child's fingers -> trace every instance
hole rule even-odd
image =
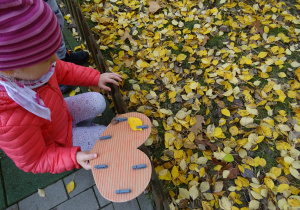
[[[83,168],[87,170],[90,170],[91,169],[91,165],[89,161],[94,159],[97,158],[97,154],[96,153],[92,153],[90,154],[85,154],[84,159],[85,160],[83,164]]]
[[[119,86],[118,81],[122,82],[122,76],[116,73],[105,73],[104,72],[103,77],[99,82],[98,86],[104,90],[109,91],[111,91],[111,88],[105,85],[108,83],[111,83],[117,86]]]
[[[85,159],[88,160],[92,160],[96,158],[97,158],[97,154],[95,153],[89,153],[91,154],[86,154]]]
[[[107,82],[117,85],[115,86],[119,86],[118,82],[117,82],[113,79],[111,79]]]
[[[105,85],[103,89],[107,91],[111,91],[111,88],[110,88],[106,86]]]
[[[90,170],[91,169],[91,165],[90,165],[89,161],[85,161],[82,166],[85,170]]]
[[[113,79],[120,81],[122,81],[121,76],[122,75],[114,74],[113,75],[112,74],[110,78]]]
[[[111,91],[111,90],[108,86],[102,85],[98,87],[100,87],[100,88],[105,90],[106,91]]]

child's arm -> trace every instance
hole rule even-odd
[[[58,84],[66,85],[81,86],[97,86],[98,84],[99,79],[100,75],[100,72],[94,69],[87,67],[76,65],[72,63],[66,62],[59,60],[57,60],[55,69],[57,77]]]
[[[100,72],[94,69],[87,67],[79,66],[72,63],[65,62],[60,60],[59,59],[56,63],[55,72],[56,70],[57,79],[59,84],[68,85],[90,86],[98,86],[103,89],[109,91],[110,91],[110,88],[106,86],[106,83],[112,83],[118,86],[119,85],[116,81],[116,80],[121,81],[121,75],[114,73],[105,73],[100,75]]]
[[[42,135],[41,128],[37,126],[8,126],[0,128],[1,141],[0,139],[0,147],[15,163],[18,167],[26,172],[40,173],[44,173],[48,172],[53,173],[59,173],[77,168],[80,168],[80,166],[77,162],[76,157],[76,153],[80,151],[80,147],[60,147],[52,145],[46,145]]]

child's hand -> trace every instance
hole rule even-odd
[[[84,169],[89,170],[91,169],[91,166],[89,161],[94,159],[97,158],[97,154],[96,153],[92,153],[81,151],[76,153],[76,159],[79,165],[81,165]]]
[[[112,91],[110,90],[112,89],[107,86],[106,87],[106,83],[112,83],[116,85],[116,86],[120,86],[119,85],[115,80],[122,81],[121,76],[121,75],[114,73],[105,73],[101,74],[99,79],[98,86],[103,89],[107,91]]]

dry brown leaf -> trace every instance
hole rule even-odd
[[[127,38],[129,41],[134,41],[131,35],[126,31],[125,31],[123,36],[121,38],[124,42]]]
[[[208,40],[209,40],[209,36],[205,35],[204,34],[204,38],[202,40],[201,44],[199,45],[204,46],[205,46]]]
[[[187,207],[189,203],[189,199],[183,199],[181,200],[180,200],[179,205],[180,209],[181,207],[182,209],[187,208]]]
[[[105,24],[109,23],[112,19],[113,18],[109,18],[105,17],[106,18],[99,18],[97,19],[99,23],[104,24]]]
[[[153,14],[158,11],[161,7],[158,2],[153,1],[150,1],[148,2],[149,6],[149,12]]]
[[[97,86],[89,86],[89,89],[93,92],[99,92],[100,93],[101,92],[101,88]]]
[[[253,23],[251,26],[255,27],[260,34],[263,35],[264,31],[260,26],[261,26],[261,22],[258,20],[254,22]]]
[[[198,145],[201,144],[205,146],[209,146],[212,151],[217,151],[218,149],[215,145],[210,142],[209,140],[205,139],[202,138],[202,134],[201,134],[197,136],[195,140],[195,141]]]
[[[201,133],[202,131],[202,124],[205,123],[204,117],[200,115],[196,115],[195,117],[197,121],[196,120],[196,124],[193,125],[193,126],[189,129],[197,135],[200,129]]]
[[[132,57],[129,59],[126,57],[123,62],[125,65],[125,67],[130,67],[134,64],[135,60],[135,59],[136,58]]]

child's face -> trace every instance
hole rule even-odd
[[[19,69],[12,70],[6,71],[2,71],[2,73],[6,74],[11,77],[18,78],[16,79],[30,80],[34,80],[38,79],[48,72],[50,68],[52,63],[56,62],[58,59],[57,55],[55,53],[52,57],[45,61],[41,63],[35,64],[35,65]]]

